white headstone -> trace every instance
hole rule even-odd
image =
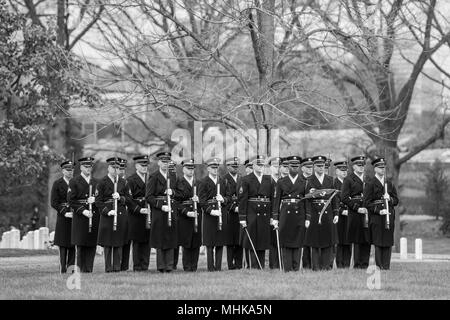
[[[41,249],[40,246],[40,235],[39,230],[35,230],[34,233],[34,242],[33,249]]]
[[[11,241],[10,247],[13,248],[19,248],[20,238],[20,231],[16,229],[9,232],[11,232],[11,237],[10,241]]]
[[[48,243],[49,235],[49,229],[46,227],[42,227],[39,229],[39,233],[40,249],[46,249],[46,247]]]
[[[403,237],[401,238],[400,239],[400,259],[407,259],[407,238]]]
[[[29,231],[26,236],[27,238],[27,249],[34,249],[34,231]]]
[[[49,241],[54,242],[55,231],[52,231],[49,235]]]
[[[415,240],[415,259],[422,260],[422,239],[419,238]]]
[[[11,246],[11,232],[9,231],[5,232],[4,232],[2,236],[2,242],[3,248],[10,248]]]

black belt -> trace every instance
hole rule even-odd
[[[297,203],[301,201],[301,199],[291,198],[287,199],[281,199],[281,202],[284,203]]]
[[[385,202],[385,200],[374,200],[376,201],[372,201],[371,204],[384,204]]]
[[[193,205],[194,202],[191,200],[188,200],[181,202],[181,205]]]
[[[79,204],[88,204],[88,200],[86,199],[82,200],[75,200],[72,202]]]
[[[311,201],[313,202],[311,203],[318,204],[324,204],[329,200],[322,199],[318,200],[316,199]]]
[[[134,198],[131,200],[138,201],[145,201],[145,197],[142,197],[138,198]]]
[[[247,201],[252,202],[270,202],[270,198],[266,197],[252,197],[247,199],[249,200]]]

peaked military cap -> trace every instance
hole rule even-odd
[[[239,163],[240,161],[238,157],[233,157],[226,160],[226,165],[229,165],[235,167],[239,166]]]
[[[350,159],[352,163],[353,164],[362,164],[364,165],[366,161],[366,157],[362,155],[358,156],[356,156]]]
[[[106,160],[107,164],[117,168],[121,166],[120,165],[121,159],[118,157],[111,157]]]
[[[186,159],[188,160],[183,160],[181,163],[182,166],[184,167],[191,168],[191,169],[195,168],[195,166],[194,159]]]
[[[220,159],[218,158],[211,158],[206,161],[207,166],[218,167],[220,164]]]
[[[386,162],[385,158],[381,157],[375,159],[371,162],[372,166],[376,167],[385,168],[386,164]]]
[[[73,169],[74,164],[71,160],[67,160],[63,162],[60,165],[61,168],[64,169]]]
[[[344,161],[338,161],[334,163],[334,166],[338,169],[342,171],[344,171],[348,170],[348,165],[347,161],[343,160]]]
[[[157,159],[163,161],[168,161],[170,160],[172,155],[171,154],[170,152],[164,151],[165,152],[160,152],[156,154]]]
[[[148,164],[149,160],[149,159],[148,155],[141,155],[133,157],[133,161],[134,161],[141,164]]]
[[[313,163],[312,157],[307,157],[303,158],[300,162],[301,166],[310,165],[314,164]]]
[[[84,157],[82,158],[81,158],[77,161],[81,164],[79,165],[86,165],[91,166],[93,164],[94,158],[92,157]]]
[[[317,156],[312,157],[312,160],[314,164],[324,164],[326,162],[327,158],[324,156],[319,155]]]

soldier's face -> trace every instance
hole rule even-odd
[[[384,176],[385,174],[385,167],[375,167],[374,170],[376,174],[380,176]]]
[[[217,177],[218,171],[218,167],[214,166],[208,166],[208,170],[209,174],[210,174],[215,177],[216,175]]]
[[[184,175],[190,178],[192,178],[194,174],[194,170],[193,168],[185,167],[187,166],[183,167],[183,171]]]
[[[169,163],[170,162],[166,161],[159,160],[158,163],[159,166],[162,171],[167,171],[168,169]]]
[[[119,169],[114,167],[110,165],[108,167],[108,174],[114,178],[117,177]]]
[[[353,164],[353,169],[356,173],[361,174],[364,172],[364,165],[362,164],[355,164],[354,166]]]
[[[294,176],[298,174],[298,170],[299,168],[300,167],[296,166],[289,165],[289,174],[292,176]]]
[[[237,174],[238,170],[238,168],[239,167],[235,166],[228,165],[227,167],[229,172],[234,175]]]
[[[64,169],[62,170],[63,176],[67,179],[72,179],[73,175],[73,170]]]
[[[287,175],[289,171],[289,167],[287,166],[281,166],[280,169],[280,174],[285,175]]]
[[[80,168],[81,172],[85,175],[89,177],[92,171],[92,166],[88,165],[90,166],[81,165]]]
[[[336,169],[336,176],[339,178],[344,179],[347,175],[347,171],[341,170],[337,168]]]
[[[275,175],[279,173],[280,172],[280,168],[278,164],[273,165],[275,164],[271,165],[270,167],[271,175]]]
[[[263,170],[263,165],[257,164],[259,163],[254,163],[253,165],[253,169],[256,174],[261,174]]]
[[[314,167],[314,171],[318,174],[320,175],[324,173],[324,164],[315,164]]]
[[[251,167],[246,167],[245,171],[247,175],[253,172],[253,168]]]
[[[135,168],[136,166],[136,171],[140,173],[141,174],[146,174],[147,172],[147,166],[143,166],[142,164],[138,163],[136,163]]]
[[[304,175],[309,176],[311,176],[313,171],[313,167],[311,166],[302,166],[302,168],[301,168]]]

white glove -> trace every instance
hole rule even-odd
[[[240,226],[241,224],[242,228],[246,228],[247,226],[247,225],[246,221],[240,221]]]
[[[188,217],[195,218],[196,217],[196,213],[193,211],[188,211],[187,214]]]
[[[217,194],[219,195],[216,195],[216,200],[220,202],[224,202],[224,199],[221,194]]]
[[[389,212],[385,209],[381,209],[383,210],[380,210],[380,215],[387,215],[388,213]]]
[[[141,214],[148,214],[148,212],[147,208],[141,208],[140,211]]]
[[[388,194],[384,194],[383,196],[383,200],[384,199],[389,201],[390,199],[390,195]]]
[[[73,218],[73,213],[71,212],[66,212],[65,215],[66,218]]]
[[[316,189],[315,188],[311,188],[309,192],[310,193],[316,192],[315,191]]]
[[[113,199],[120,199],[120,194],[116,192],[112,194]]]
[[[221,216],[221,211],[219,210],[211,210],[211,215],[214,216]]]
[[[344,216],[348,216],[348,210],[343,210],[341,214]]]
[[[87,200],[88,204],[91,204],[95,202],[95,198],[96,197],[92,196],[87,198],[89,199]]]
[[[279,224],[278,220],[274,220],[273,219],[272,224],[275,230],[276,229],[278,228],[278,222]]]
[[[169,211],[169,209],[168,205],[163,205],[161,208],[162,211],[167,212]]]
[[[92,216],[89,211],[90,210],[85,210],[87,209],[83,210],[82,214],[87,217],[89,218],[92,217]]]
[[[194,196],[190,199],[192,199],[192,201],[197,202],[199,202],[199,198],[196,194],[196,196]]]
[[[235,213],[238,213],[239,212],[239,208],[237,207],[235,207]]]
[[[337,215],[335,216],[334,216],[333,220],[333,224],[337,224],[339,219],[339,216]]]
[[[116,215],[116,211],[115,210],[111,210],[108,212],[108,216],[115,216]]]
[[[361,207],[361,208],[358,209],[358,213],[363,214],[364,214],[368,213],[366,208]]]
[[[164,193],[165,194],[171,196],[173,195],[173,193],[172,189],[166,189]]]
[[[309,228],[310,224],[310,222],[311,221],[307,220],[305,222],[305,227],[308,228]]]

